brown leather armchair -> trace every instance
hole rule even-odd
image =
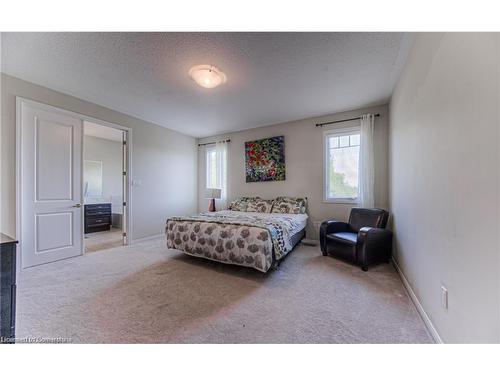
[[[345,259],[360,265],[363,271],[368,271],[368,265],[381,262],[389,262],[391,256],[392,246],[392,232],[386,228],[389,216],[388,212],[382,209],[375,209],[353,208],[351,211],[348,223],[331,220],[323,222],[320,227],[320,239],[321,251],[324,256],[331,255]]]

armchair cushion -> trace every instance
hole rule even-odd
[[[350,232],[338,232],[331,234],[327,235],[327,238],[335,240],[339,240],[344,241],[350,244],[356,244],[357,240],[358,234]]]

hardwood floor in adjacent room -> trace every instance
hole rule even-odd
[[[86,253],[109,249],[117,247],[122,246],[123,240],[122,230],[117,228],[111,227],[110,231],[106,231],[93,233],[85,234],[84,240],[85,252]]]

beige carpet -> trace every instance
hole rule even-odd
[[[192,257],[167,249],[163,240],[152,240],[142,244],[91,253],[82,256],[21,271],[18,287],[18,306],[17,329],[18,337],[59,337],[82,343],[428,343],[432,341],[392,266],[387,264],[377,266],[365,273],[358,268],[329,257],[323,257],[317,247],[300,246],[287,257],[278,270],[265,275],[250,269],[220,264]]]

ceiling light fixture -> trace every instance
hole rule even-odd
[[[227,79],[225,74],[216,67],[212,65],[199,65],[192,67],[189,71],[189,76],[199,85],[205,88],[214,88],[220,85],[225,83]]]

